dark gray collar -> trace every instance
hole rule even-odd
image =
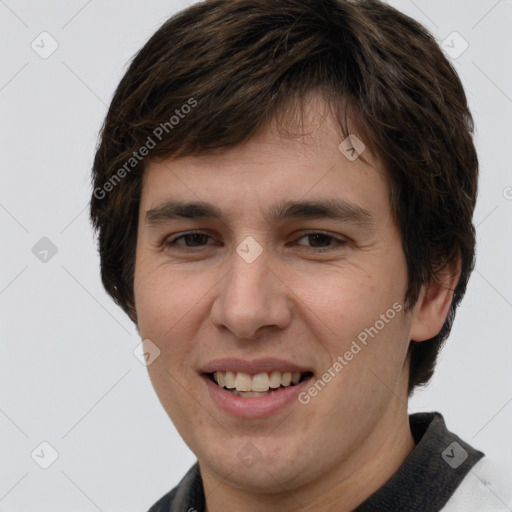
[[[438,512],[446,503],[472,467],[485,455],[481,452],[475,449],[447,429],[442,415],[437,412],[415,413],[409,417],[411,431],[417,445],[398,470],[385,484],[353,511],[357,512]],[[177,486],[152,506],[148,512],[205,512],[205,497],[198,464],[195,463]]]
[[[402,512],[437,512],[441,510],[473,466],[485,455],[481,452],[475,449],[447,429],[442,414],[435,412],[419,413],[409,416],[411,431],[417,445],[398,470],[386,483],[359,506],[353,512],[381,512],[385,511]]]

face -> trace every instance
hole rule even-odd
[[[404,315],[403,300],[407,285],[407,271],[400,235],[391,214],[388,188],[381,166],[367,151],[353,162],[338,148],[342,141],[330,117],[321,116],[317,107],[307,113],[308,135],[291,138],[282,136],[272,126],[244,145],[213,156],[189,157],[152,163],[145,173],[141,196],[134,291],[139,334],[157,346],[161,353],[147,369],[160,401],[186,443],[196,455],[204,475],[226,479],[232,486],[257,492],[288,489],[310,484],[337,468],[372,457],[403,413],[407,395],[407,367],[405,363],[414,315]],[[188,207],[185,203],[208,203],[209,208]]]

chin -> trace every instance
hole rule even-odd
[[[207,453],[199,454],[198,459],[201,468],[207,467],[209,472],[214,473],[217,478],[225,480],[232,487],[256,493],[278,493],[295,488],[306,483],[306,475],[307,467],[301,464],[300,457],[296,457],[296,449],[287,450],[280,439],[273,443],[271,439],[258,438],[252,439],[248,436],[247,438],[232,439],[232,443],[224,443],[212,452],[210,445]],[[290,464],[291,459],[294,463]]]

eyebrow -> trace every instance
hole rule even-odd
[[[325,218],[352,222],[370,228],[374,222],[374,217],[371,212],[347,200],[336,198],[331,199],[304,201],[282,201],[271,206],[265,218],[269,222],[276,222],[287,219],[314,219]],[[168,221],[182,219],[210,218],[225,221],[225,217],[220,209],[215,205],[207,202],[197,201],[177,201],[171,200],[150,209],[146,213],[145,222],[147,226],[159,225]]]

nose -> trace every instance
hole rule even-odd
[[[230,259],[230,269],[220,284],[220,289],[210,312],[211,318],[215,326],[220,329],[227,329],[240,339],[256,339],[259,335],[258,331],[272,328],[282,330],[288,326],[292,315],[287,287],[276,271],[277,265],[272,265],[273,269],[270,268],[268,254],[264,251],[253,261],[247,260],[234,251]]]

